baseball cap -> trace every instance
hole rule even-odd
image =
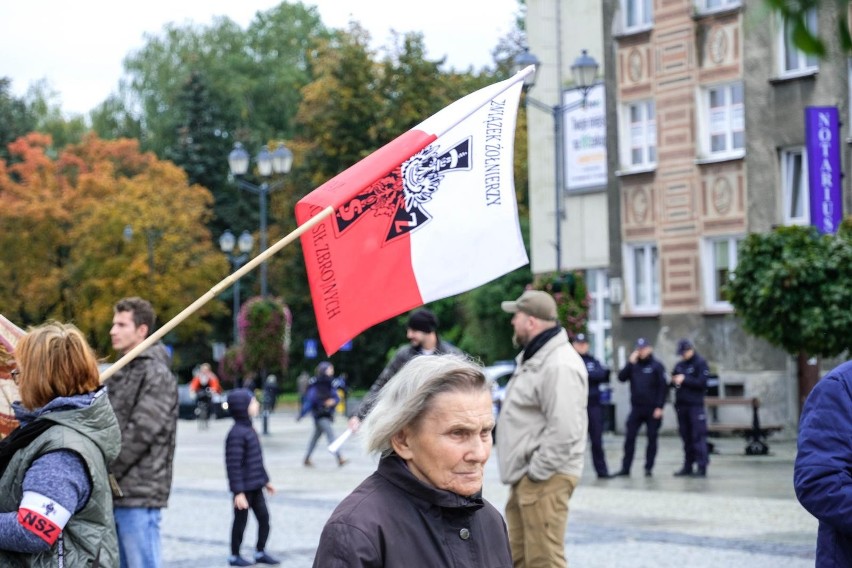
[[[574,337],[573,342],[576,343],[588,343],[588,339],[585,334],[581,333],[579,333]]]
[[[636,342],[633,348],[638,349],[651,346],[650,342],[648,341],[644,338],[641,337],[636,340]]]
[[[694,348],[692,343],[687,339],[680,339],[677,345],[677,355],[681,355],[686,351]]]
[[[556,303],[552,296],[544,291],[532,290],[526,290],[517,300],[511,301],[502,301],[501,306],[502,310],[509,313],[515,313],[519,311],[542,320],[557,321],[557,308]]]

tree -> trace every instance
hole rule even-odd
[[[24,100],[14,97],[11,92],[11,80],[6,77],[0,77],[0,159],[8,160],[10,156],[6,148],[9,143],[33,130],[36,122],[35,118]]]
[[[73,322],[85,332],[93,346],[102,353],[109,351],[108,328],[114,302],[124,296],[144,295],[156,306],[161,323],[170,319],[228,273],[226,260],[214,247],[205,223],[210,214],[211,196],[205,188],[188,184],[185,173],[169,162],[158,161],[152,153],[139,153],[138,142],[127,140],[105,142],[90,134],[79,144],[65,147],[54,160],[46,151],[53,145],[49,136],[33,133],[9,146],[16,162],[10,166],[0,160],[0,255],[0,264],[11,268],[0,282],[0,301],[5,313],[21,325],[38,324],[50,318]],[[205,317],[223,310],[221,304],[211,303],[176,329],[173,337],[185,341],[205,335],[210,329]],[[126,225],[132,226],[134,235],[128,242],[123,234]]]
[[[750,234],[739,247],[736,271],[725,289],[725,293],[741,319],[745,330],[798,357],[799,365],[798,375],[800,402],[803,403],[818,377],[805,376],[806,361],[810,356],[831,357],[838,356],[852,346],[852,288],[848,284],[852,275],[852,221],[847,217],[837,235],[820,235],[814,227],[795,226],[779,227],[768,233]]]

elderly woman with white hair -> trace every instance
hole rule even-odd
[[[501,514],[481,496],[484,468],[492,447],[493,418],[490,385],[479,367],[459,355],[416,357],[386,384],[362,427],[367,451],[380,454],[379,468],[340,503],[324,527],[313,567],[443,566],[500,568],[512,566],[506,526]]]

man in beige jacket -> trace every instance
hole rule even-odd
[[[511,487],[506,514],[514,567],[567,567],[564,542],[569,500],[582,474],[587,433],[587,370],[581,358],[569,343],[566,331],[558,325],[556,302],[547,292],[527,290],[515,301],[501,302],[502,310],[513,314],[514,342],[524,350],[516,357],[517,367],[508,385],[498,421],[496,443],[501,480]]]

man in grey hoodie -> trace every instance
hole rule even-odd
[[[177,382],[169,367],[169,355],[163,344],[158,342],[144,351],[106,381],[109,397],[121,431],[122,443],[120,454],[111,464],[110,469],[117,482],[114,492],[114,510],[122,568],[157,568],[161,566],[159,528],[162,508],[166,507],[171,488],[178,410]],[[142,342],[154,330],[155,314],[150,302],[137,297],[122,299],[116,305],[110,334],[113,348],[124,355]]]

